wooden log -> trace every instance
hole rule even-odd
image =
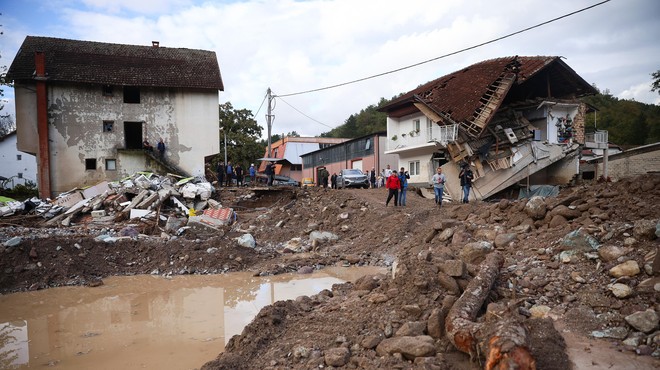
[[[503,257],[495,251],[487,256],[474,279],[470,282],[461,296],[451,308],[445,320],[445,326],[446,336],[457,349],[470,355],[473,360],[479,358],[480,352],[486,355],[485,369],[489,370],[494,369],[502,370],[507,369],[531,370],[536,369],[534,360],[526,347],[527,339],[527,333],[525,329],[516,319],[509,315],[498,320],[482,323],[476,323],[477,314],[487,298],[498,276],[499,271],[503,264]]]

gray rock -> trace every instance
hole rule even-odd
[[[497,248],[502,248],[508,246],[509,244],[517,239],[517,235],[514,233],[501,233],[503,234],[498,234],[495,238],[494,242],[494,246]]]
[[[620,298],[626,298],[632,295],[633,294],[633,290],[627,285],[619,283],[616,283],[609,286],[609,290],[612,292],[615,297]]]
[[[630,325],[636,329],[645,333],[649,333],[656,329],[658,326],[660,318],[656,312],[652,309],[648,309],[645,311],[639,311],[625,317],[625,321]]]
[[[243,247],[250,248],[254,249],[256,246],[256,242],[254,238],[251,234],[243,234],[242,236],[237,239],[238,244]]]
[[[411,322],[406,322],[396,331],[395,336],[399,337],[410,336],[417,336],[424,335],[424,331],[426,328],[426,323],[419,321],[415,321]]]
[[[622,340],[627,337],[628,331],[625,327],[615,327],[613,328],[609,328],[599,331],[594,331],[590,334],[596,338],[609,338]]]
[[[568,248],[586,252],[591,251],[598,250],[600,246],[599,242],[585,231],[581,228],[571,232],[564,236],[564,237],[561,241],[561,245]]]
[[[13,237],[5,242],[3,245],[8,248],[11,247],[15,247],[17,246],[22,242],[22,238],[20,237]]]
[[[435,356],[436,351],[433,338],[429,336],[417,336],[415,337],[395,337],[384,339],[376,348],[376,352],[379,356],[390,355],[397,353],[400,353],[405,358],[411,360],[418,357],[424,357]]]
[[[539,220],[544,218],[547,210],[547,206],[543,197],[539,196],[532,196],[526,204],[524,209],[526,214],[535,220]]]
[[[331,241],[335,241],[339,239],[339,236],[333,233],[325,231],[324,232],[316,231],[312,231],[309,236],[310,241],[314,242],[315,241],[318,243],[323,243]]]
[[[606,262],[614,261],[627,253],[626,249],[613,245],[605,245],[598,249],[598,253],[601,259]]]
[[[341,367],[347,364],[350,357],[350,352],[348,348],[342,347],[333,348],[326,350],[324,358],[326,365],[331,366],[337,367]]]
[[[633,235],[639,239],[646,240],[652,240],[656,238],[657,222],[650,220],[635,220],[633,230]]]
[[[454,228],[449,228],[443,230],[438,237],[438,240],[442,242],[445,242],[452,238],[454,233]]]
[[[460,258],[467,263],[474,263],[481,258],[492,252],[493,248],[493,243],[486,241],[482,241],[480,242],[475,242],[466,244],[461,250],[459,254]]]
[[[360,344],[363,348],[368,349],[374,349],[384,338],[385,337],[381,334],[377,335],[375,334],[371,334],[373,335],[368,335],[362,340]]]

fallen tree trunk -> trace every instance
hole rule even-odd
[[[479,354],[485,354],[486,360],[485,369],[508,369],[531,370],[536,369],[535,362],[526,346],[527,340],[527,331],[518,321],[509,315],[496,321],[481,323],[476,323],[477,315],[493,287],[503,263],[503,257],[497,252],[488,255],[481,265],[478,273],[468,285],[464,292],[450,310],[445,321],[446,336],[457,349],[470,355],[472,359],[479,358]]]

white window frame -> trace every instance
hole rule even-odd
[[[420,162],[419,160],[417,161],[409,161],[408,163],[409,171],[409,175],[412,176],[416,176],[420,174]]]
[[[116,159],[107,159],[106,158],[105,163],[106,170],[111,171],[116,171]]]
[[[412,122],[412,131],[415,132],[421,132],[420,129],[421,128],[420,123],[420,119],[414,119]]]

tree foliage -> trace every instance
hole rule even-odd
[[[600,130],[607,130],[609,141],[622,146],[636,146],[660,142],[660,106],[642,103],[631,100],[619,99],[611,95],[607,91],[593,96],[585,97],[583,101],[595,107],[599,111],[587,114],[585,129],[589,131]]]
[[[252,111],[245,109],[234,109],[231,103],[227,102],[219,106],[219,114],[220,144],[221,152],[213,162],[213,169],[219,161],[224,161],[225,135],[226,137],[227,159],[235,165],[239,163],[245,169],[258,158],[262,157],[265,149],[263,145],[259,142],[262,132],[262,128],[253,117]]]
[[[387,113],[377,111],[378,107],[382,106],[388,102],[385,98],[381,98],[377,105],[370,105],[362,110],[359,113],[350,115],[343,124],[327,132],[322,133],[320,137],[350,138],[354,138],[372,134],[377,132],[386,131]]]
[[[657,70],[657,71],[651,74],[653,81],[651,87],[652,85],[651,91],[657,91],[660,95],[660,70]]]

